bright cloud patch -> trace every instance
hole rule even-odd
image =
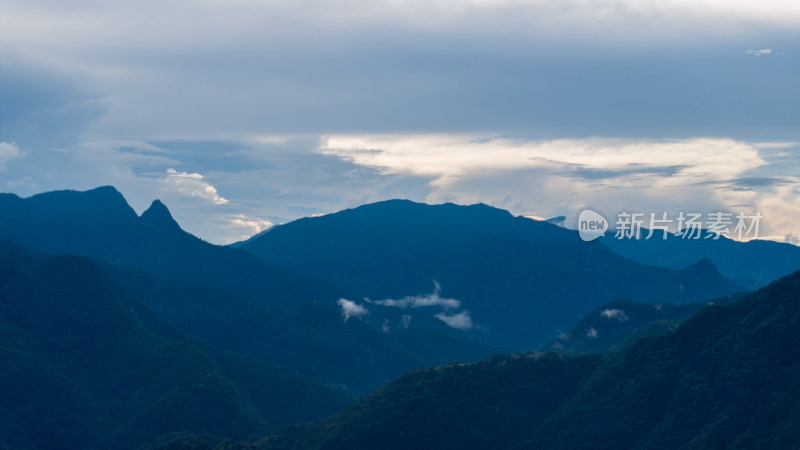
[[[341,308],[343,317],[345,322],[351,317],[355,317],[359,319],[368,313],[368,310],[362,305],[357,304],[353,301],[346,299],[342,298],[337,301],[337,303]]]
[[[615,319],[621,321],[629,320],[624,311],[620,309],[607,309],[601,312],[601,314],[604,317],[611,319]]]
[[[198,173],[179,172],[171,168],[167,170],[167,176],[165,180],[167,184],[172,186],[179,192],[183,194],[201,198],[208,200],[215,204],[226,204],[228,200],[219,195],[215,187],[203,180],[204,176]]]
[[[678,140],[645,140],[602,138],[531,141],[471,135],[438,135],[334,135],[324,140],[320,152],[376,170],[387,176],[405,176],[427,179],[431,190],[424,200],[428,202],[487,203],[524,216],[548,217],[565,216],[565,226],[573,227],[581,210],[588,208],[606,213],[610,218],[622,211],[667,212],[673,217],[680,211],[724,211],[754,213],[759,210],[764,218],[761,236],[790,241],[797,232],[796,220],[800,195],[800,178],[790,175],[774,177],[775,170],[791,171],[791,150],[798,148],[797,142],[751,143],[725,138],[698,138]]]
[[[446,308],[459,308],[461,304],[459,300],[448,298],[444,298],[440,297],[441,287],[438,282],[434,280],[434,291],[427,295],[409,296],[399,299],[386,299],[373,302],[382,306],[402,308],[402,309],[409,308],[429,307],[438,306]]]
[[[250,218],[242,214],[234,216],[231,220],[231,223],[236,226],[249,231],[253,234],[259,233],[273,226],[273,222],[262,218]]]
[[[5,163],[12,160],[21,158],[25,156],[25,153],[21,151],[17,145],[13,143],[4,142],[0,142],[0,170],[3,170],[5,167]]]
[[[727,179],[764,164],[756,148],[746,143],[728,139],[703,138],[669,141],[644,141],[594,138],[581,140],[569,139],[546,141],[526,141],[475,136],[442,135],[378,136],[343,135],[329,137],[322,151],[362,165],[378,168],[389,174],[405,174],[432,177],[434,186],[447,186],[461,178],[493,171],[507,171],[529,169],[547,169],[592,176],[592,171],[605,171],[611,174],[653,174],[656,169],[671,168],[671,174],[658,181],[667,184]]]
[[[767,49],[756,50],[752,50],[752,49],[746,51],[745,53],[749,55],[758,56],[765,55],[773,53],[772,49],[767,48]]]
[[[473,328],[473,323],[469,311],[465,310],[456,314],[450,315],[443,312],[435,315],[436,318],[442,321],[449,326],[456,329],[465,330]]]
[[[441,311],[433,316],[442,321],[450,327],[462,330],[470,329],[474,327],[469,310],[463,310],[459,312],[453,312],[461,307],[461,301],[454,299],[441,297],[441,285],[434,279],[434,291],[428,295],[408,296],[398,299],[387,299],[371,302],[377,305],[387,307],[404,309],[430,307],[439,308]],[[410,315],[404,314],[402,317],[403,328],[408,328],[412,318]]]
[[[259,217],[255,217],[245,214],[234,214],[232,215],[219,215],[217,219],[221,229],[225,230],[225,236],[221,244],[225,245],[248,239],[274,226],[274,223],[270,220]]]

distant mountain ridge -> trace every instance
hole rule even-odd
[[[162,276],[173,277],[231,290],[256,305],[290,305],[306,301],[321,300],[334,301],[348,292],[336,286],[292,274],[268,265],[239,250],[210,244],[182,230],[163,203],[157,200],[139,217],[115,188],[107,186],[83,192],[71,191],[57,191],[40,194],[23,199],[11,194],[0,194],[0,238],[27,247],[53,254],[80,254],[122,266],[158,272]]]
[[[427,322],[419,318],[407,326],[387,325],[384,333],[384,322],[353,319],[345,323],[337,300],[343,297],[359,298],[350,291],[330,283],[292,274],[264,263],[243,251],[209,244],[183,231],[162,202],[157,200],[139,217],[115,188],[103,187],[86,192],[58,191],[24,199],[8,194],[0,195],[0,238],[51,255],[69,253],[86,255],[108,264],[106,268],[124,288],[179,330],[193,338],[238,355],[245,354],[260,361],[285,366],[310,379],[330,385],[352,397],[379,387],[407,370],[454,360],[476,360],[490,355],[497,349],[470,338],[435,319]]]
[[[442,286],[443,294],[459,301],[461,308],[437,312],[428,308],[427,317],[437,317],[496,345],[520,349],[535,348],[553,338],[559,328],[567,328],[590,308],[617,298],[632,298],[643,301],[697,301],[742,289],[714,273],[714,269],[673,271],[648,267],[623,259],[599,244],[584,244],[573,232],[548,223],[517,217],[491,206],[426,205],[400,200],[381,202],[312,219],[303,219],[278,227],[242,243],[241,249],[213,246],[181,230],[164,204],[157,200],[139,217],[112,186],[84,192],[60,191],[41,194],[25,199],[9,194],[0,195],[0,238],[45,252],[82,254],[124,267],[137,268],[180,279],[232,291],[256,306],[294,305],[316,300],[331,304],[343,297],[361,303],[360,297],[380,301],[427,294],[435,280]],[[401,320],[385,308],[367,305],[369,319],[380,329],[381,322]],[[421,319],[422,310],[413,308],[405,315]]]
[[[587,311],[603,303],[624,297],[649,302],[682,302],[697,301],[738,291],[744,288],[718,274],[710,260],[678,271],[643,265],[623,258],[600,244],[582,242],[575,232],[546,222],[511,216],[509,212],[481,204],[468,206],[449,204],[429,205],[403,200],[389,200],[318,217],[301,219],[272,229],[241,244],[241,248],[269,264],[297,273],[339,284],[374,301],[424,295],[435,279],[441,287],[442,294],[461,302],[463,311],[468,311],[476,332],[495,343],[521,349],[535,348],[553,339],[559,329],[567,329]]]
[[[740,298],[745,294],[731,294],[724,297],[705,301],[680,304],[660,303],[638,303],[627,300],[619,300],[602,305],[579,320],[569,332],[563,334],[551,343],[543,347],[543,351],[551,351],[574,354],[589,353],[607,354],[632,344],[637,340],[645,336],[655,336],[662,335],[674,330],[685,320],[709,305],[725,304]]]
[[[208,432],[243,439],[272,427],[319,417],[322,410],[334,411],[350,401],[347,396],[282,367],[239,354],[222,351],[189,338],[151,310],[115,280],[100,264],[81,256],[42,257],[0,241],[0,448],[136,448],[162,434],[177,432]]]
[[[588,311],[621,298],[672,305],[681,312],[690,303],[735,293],[743,288],[720,274],[712,260],[703,257],[676,271],[624,259],[598,242],[583,243],[575,232],[484,205],[427,205],[401,200],[383,202],[279,226],[243,242],[240,249],[213,246],[183,231],[158,199],[139,217],[115,188],[105,187],[85,192],[59,191],[23,199],[9,193],[0,195],[0,448],[109,448],[142,443],[167,433],[211,434],[243,441],[255,436],[270,436],[264,444],[277,448],[302,442],[326,442],[332,446],[367,443],[347,430],[358,430],[364,415],[353,419],[352,408],[324,423],[333,440],[318,440],[316,425],[275,432],[275,427],[317,418],[411,370],[459,361],[477,361],[499,351],[536,349],[573,325]],[[386,416],[410,425],[440,407],[462,418],[484,418],[489,428],[464,430],[466,442],[520,443],[529,438],[512,427],[515,417],[529,420],[528,426],[558,417],[621,354],[644,360],[646,355],[627,353],[643,344],[636,343],[611,357],[520,354],[477,364],[451,364],[447,368],[411,372],[381,392],[411,398],[393,412],[363,403],[355,407],[371,415],[379,432]],[[469,409],[487,399],[480,396],[497,396],[480,414]],[[792,308],[778,301],[779,312],[791,320]],[[521,406],[519,392],[529,393],[530,407]],[[556,447],[565,445],[559,436],[545,436]],[[435,420],[419,430],[443,429]],[[461,388],[447,390],[453,375]],[[656,333],[672,336],[671,325]],[[499,389],[480,380],[503,382]],[[598,432],[585,416],[583,426]],[[705,330],[693,324],[700,340]],[[778,316],[764,319],[781,326]],[[630,366],[637,372],[651,367]],[[70,403],[81,406],[67,413]]]
[[[599,242],[626,258],[643,263],[675,269],[679,269],[701,258],[709,258],[718,268],[721,273],[749,289],[754,289],[765,285],[774,280],[800,269],[800,247],[787,243],[763,240],[752,240],[745,242],[738,242],[721,235],[718,239],[707,239],[708,232],[704,231],[699,234],[699,239],[684,239],[676,236],[672,233],[666,233],[666,240],[662,231],[656,230],[650,239],[616,239],[613,233],[608,233]]]
[[[559,449],[750,448],[793,449],[800,446],[800,387],[796,381],[800,368],[800,335],[795,328],[800,321],[800,271],[730,304],[705,308],[665,335],[644,338],[610,356],[533,353],[499,356],[475,364],[455,364],[408,373],[358,403],[322,421],[283,429],[244,444],[226,443],[228,449],[273,449],[436,448]],[[170,442],[160,448],[190,448],[200,440],[190,437]],[[214,439],[206,438],[205,445],[213,445]]]

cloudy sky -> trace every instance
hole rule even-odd
[[[24,196],[55,189],[85,189],[108,184],[116,186],[140,214],[155,197],[164,201],[184,228],[214,243],[229,243],[274,224],[393,197],[429,202],[486,203],[531,217],[574,216],[587,206],[611,216],[620,211],[760,211],[764,217],[762,234],[797,242],[800,231],[800,5],[795,0],[617,0],[475,0],[469,1],[259,0],[1,0],[0,5],[0,190]]]

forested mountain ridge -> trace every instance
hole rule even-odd
[[[135,448],[164,433],[184,431],[207,432],[243,439],[279,424],[293,423],[284,418],[303,421],[322,415],[324,410],[334,411],[349,402],[347,396],[301,376],[283,367],[217,349],[187,337],[133,296],[99,264],[83,256],[43,257],[0,241],[0,401],[0,448]]]
[[[451,204],[429,205],[403,200],[391,200],[365,205],[325,216],[302,219],[276,227],[243,243],[239,247],[271,265],[287,270],[341,285],[375,301],[425,295],[435,280],[441,288],[441,295],[459,301],[460,310],[453,308],[445,314],[468,311],[471,324],[487,341],[522,351],[537,348],[570,327],[587,312],[602,304],[622,298],[643,302],[683,303],[704,300],[743,290],[741,286],[721,276],[709,260],[693,261],[680,271],[644,265],[625,259],[597,242],[587,243],[580,240],[577,233],[546,222],[513,216],[509,212],[482,204],[463,206]]]
[[[471,448],[581,449],[718,448],[753,448],[792,449],[800,445],[800,335],[800,271],[729,304],[708,306],[665,335],[646,337],[606,357],[533,353],[494,357],[484,362],[427,369],[409,373],[354,405],[320,422],[283,429],[240,447],[266,449]],[[166,443],[162,448],[192,448],[199,439],[190,437]],[[207,437],[204,442],[210,445],[216,441]]]
[[[695,430],[675,417],[698,412],[679,409],[691,399],[681,382],[708,388],[705,403],[738,387],[738,376],[770,377],[788,399],[795,395],[783,377],[758,368],[759,360],[733,361],[746,346],[779,341],[770,331],[797,311],[783,304],[783,317],[763,315],[758,334],[731,344],[730,335],[754,333],[731,325],[717,332],[717,315],[781,287],[789,277],[730,305],[704,308],[710,298],[730,299],[742,287],[721,275],[712,261],[706,258],[677,271],[626,260],[598,243],[579,242],[575,232],[483,205],[423,205],[405,201],[388,201],[277,227],[233,249],[211,245],[183,231],[159,200],[138,217],[116,190],[108,187],[85,192],[61,191],[28,198],[0,194],[0,236],[14,243],[0,242],[0,344],[5,364],[0,369],[4,389],[0,396],[0,444],[13,448],[88,447],[124,447],[130,445],[252,445],[270,448],[368,448],[379,444],[383,436],[394,436],[416,446],[462,447],[466,446],[568,448],[573,440],[586,449],[598,444],[569,428],[582,420],[586,435],[603,433],[583,407],[596,401],[600,409],[622,404],[620,411],[604,410],[603,426],[620,431],[619,442],[634,449],[665,438],[661,435],[630,435],[641,419],[679,448],[690,433],[713,442],[722,432],[709,427],[720,411],[708,410]],[[524,352],[473,363],[494,353],[537,348],[556,337],[556,330],[591,327],[612,319],[620,322],[599,330],[601,339],[575,343],[574,352],[621,349],[607,356],[575,356]],[[740,407],[724,404],[724,414],[736,427],[752,431],[756,443],[767,442],[763,428],[749,429]],[[691,359],[695,347],[674,344],[688,329],[694,332],[710,357]],[[409,372],[352,407],[310,425],[278,428],[326,416],[404,373]],[[736,402],[767,410],[792,408],[739,397]],[[639,313],[620,296],[653,303]],[[655,317],[652,304],[661,305],[668,318]],[[771,391],[758,391],[761,400],[770,401]],[[740,355],[769,355],[760,348]],[[669,408],[655,412],[648,410],[666,402]],[[567,434],[545,433],[551,425]],[[647,398],[667,388],[667,397]],[[692,325],[698,317],[707,317],[703,326]],[[721,389],[716,383],[735,372]],[[437,436],[436,427],[455,431]],[[44,433],[36,430],[44,423],[52,424]],[[662,431],[659,417],[671,420]],[[707,359],[724,366],[703,366]],[[70,415],[67,405],[80,405]]]
[[[121,266],[142,269],[156,273],[160,276],[176,278],[233,291],[252,304],[264,306],[291,305],[314,300],[334,301],[349,292],[330,284],[292,274],[268,265],[237,249],[210,244],[182,230],[163,203],[157,200],[139,217],[114,187],[106,186],[83,192],[73,191],[55,191],[40,194],[24,199],[12,194],[0,194],[0,239],[51,254],[80,254]]]

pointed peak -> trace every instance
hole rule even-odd
[[[148,209],[142,213],[140,219],[146,223],[160,227],[172,227],[180,229],[180,228],[168,209],[160,200],[157,199],[153,201]]]
[[[159,199],[154,199],[147,211],[151,211],[150,210],[166,212],[168,215],[169,213],[168,208]]]
[[[713,261],[706,257],[703,257],[691,266],[696,267],[705,267],[709,268],[711,267],[716,268],[716,266],[713,262]]]
[[[687,267],[685,271],[701,274],[710,275],[719,275],[718,269],[715,263],[707,257],[703,257],[695,263]]]

